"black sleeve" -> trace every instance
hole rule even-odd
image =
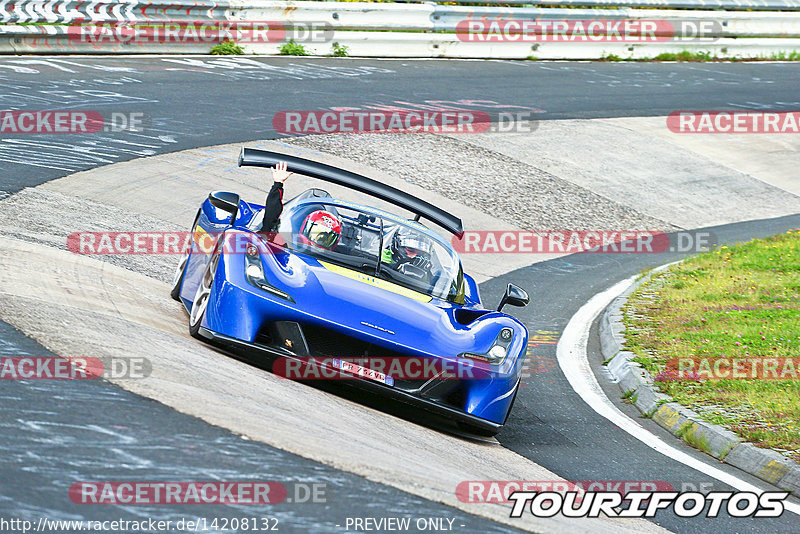
[[[261,232],[267,232],[274,231],[273,229],[283,209],[282,196],[283,198],[283,184],[279,182],[275,182],[273,185],[266,198],[262,227]]]

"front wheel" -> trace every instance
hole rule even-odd
[[[219,253],[215,252],[204,272],[194,298],[189,319],[189,327],[190,335],[199,339],[203,339],[199,332],[204,317],[210,300],[210,296],[219,259]]]
[[[171,298],[180,302],[180,293],[186,268],[188,261],[191,248],[191,243],[189,243],[176,268],[173,278],[172,288],[170,292]],[[191,231],[194,232],[200,217],[201,212],[199,209],[191,228]]]

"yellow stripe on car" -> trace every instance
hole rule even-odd
[[[381,279],[356,271],[330,263],[319,261],[323,266],[330,271],[363,283],[410,298],[426,303],[431,301],[432,297],[393,283],[389,281]]]
[[[195,228],[193,234],[194,241],[196,242],[201,252],[206,253],[210,253],[213,249],[216,243],[213,237],[209,234],[198,224]]]

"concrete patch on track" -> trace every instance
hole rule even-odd
[[[787,183],[792,181],[795,193],[800,188],[790,171],[796,171],[798,159],[796,152],[776,179],[767,164],[774,156],[773,144],[753,140],[745,144],[736,142],[724,133],[704,136],[669,134],[664,117],[646,118],[540,121],[534,133],[475,134],[459,136],[466,142],[498,152],[543,170],[613,201],[671,225],[687,229],[793,214],[800,209],[799,198],[768,183],[789,189]],[[705,136],[705,146],[726,148],[700,150],[696,140]],[[764,172],[750,175],[744,172],[760,170]],[[741,163],[749,160],[754,162],[746,166]],[[783,154],[792,149],[784,148]]]
[[[473,442],[405,422],[392,416],[263,371],[219,353],[187,336],[186,315],[178,304],[168,298],[168,284],[95,259],[6,237],[0,238],[0,318],[17,327],[54,352],[65,357],[125,357],[135,354],[149,357],[153,371],[148,378],[111,380],[117,385],[234,432],[438,502],[514,526],[541,532],[662,532],[655,524],[638,520],[534,519],[531,515],[521,520],[509,520],[507,505],[464,504],[454,495],[457,484],[465,480],[560,480],[557,476],[497,444]]]
[[[481,210],[522,229],[536,231],[577,230],[671,230],[676,229],[662,220],[646,215],[630,205],[612,200],[569,178],[571,174],[552,172],[558,167],[544,168],[535,156],[524,160],[501,150],[510,134],[474,134],[455,136],[420,134],[362,134],[306,136],[290,142],[295,145],[309,147],[358,161],[365,162],[395,177],[436,192],[445,197]],[[543,138],[539,132],[512,137],[513,141],[525,146]],[[569,143],[566,138],[555,142],[554,151],[565,150]],[[533,263],[529,255],[526,264]],[[479,146],[486,141],[487,148]]]
[[[236,167],[236,161],[241,144],[194,149],[121,163],[82,172],[43,184],[40,189],[84,198],[119,211],[114,224],[126,224],[129,219],[128,230],[187,230],[201,201],[212,190],[236,191],[244,200],[262,203],[271,184],[271,174],[263,169]],[[426,188],[427,184],[417,185],[371,167],[327,153],[301,147],[295,147],[279,141],[257,141],[245,145],[284,152],[342,167],[371,177],[420,197],[461,217],[469,230],[515,230],[519,228],[492,214],[485,213],[476,208],[442,194],[448,187]],[[480,282],[531,263],[530,255],[490,254],[464,255],[464,268]],[[341,187],[300,176],[294,176],[286,183],[286,199],[311,187],[323,187],[335,197],[357,202],[363,202],[397,212],[397,208]],[[163,220],[169,228],[136,227],[138,215]],[[535,261],[550,260],[555,254],[539,254]],[[85,224],[76,222],[73,231],[86,229]],[[384,150],[389,153],[393,148],[387,145]],[[77,222],[91,217],[78,217]],[[443,232],[447,240],[452,236]]]
[[[186,224],[180,225],[131,210],[121,212],[120,208],[41,187],[25,189],[3,204],[3,211],[6,216],[0,234],[42,245],[67,250],[67,239],[72,232],[132,231],[143,232],[172,231],[188,231]],[[147,275],[165,282],[171,282],[177,259],[172,255],[138,254],[102,255],[102,260],[114,265]]]
[[[799,196],[800,194],[800,179],[797,174],[800,163],[800,136],[794,134],[680,134],[670,131],[666,126],[666,117],[636,117],[626,118],[603,119],[604,122],[629,129],[645,136],[657,137],[690,152],[724,164],[729,167]]]

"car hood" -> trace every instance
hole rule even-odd
[[[322,262],[302,254],[286,253],[265,256],[265,263],[272,275],[272,283],[292,295],[298,309],[322,322],[356,337],[395,349],[402,348],[405,352],[441,356],[456,356],[461,353],[488,350],[501,327],[517,322],[507,315],[496,312],[486,314],[468,324],[462,324],[455,318],[458,306],[446,301],[429,297],[383,280],[343,267]],[[515,330],[522,326],[517,323]]]

